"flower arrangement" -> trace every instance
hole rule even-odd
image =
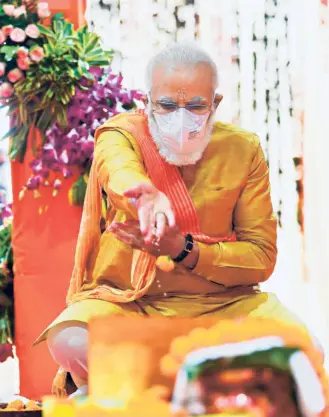
[[[110,68],[105,69],[99,68],[91,68],[88,78],[81,79],[81,87],[76,87],[74,95],[68,104],[66,113],[68,128],[61,126],[59,122],[54,122],[46,132],[46,141],[31,164],[32,174],[26,185],[25,190],[34,190],[38,196],[39,187],[52,185],[53,189],[53,195],[57,194],[61,187],[63,179],[71,178],[75,169],[79,169],[80,177],[73,186],[69,195],[71,204],[82,205],[84,198],[89,170],[93,156],[94,146],[94,133],[97,127],[104,123],[109,118],[124,111],[130,110],[136,107],[136,102],[140,100],[142,95],[139,91],[125,89],[122,85],[122,76],[113,74]]]
[[[37,23],[41,22],[50,15],[47,3],[34,0],[16,1],[9,0],[0,3],[0,80],[1,84],[0,89],[0,97],[4,99],[11,97],[14,93],[14,84],[25,77],[26,71],[33,62],[39,62],[43,56],[43,43]]]
[[[70,178],[77,169],[81,176],[72,188],[69,196],[72,204],[82,205],[84,198],[89,170],[93,155],[93,136],[96,128],[112,116],[135,107],[142,94],[137,91],[130,91],[123,88],[121,76],[113,74],[109,67],[114,52],[102,50],[99,37],[84,26],[76,30],[59,14],[44,22],[50,15],[47,3],[36,0],[9,0],[0,6],[0,44],[3,38],[3,44],[0,48],[0,83],[0,98],[4,106],[8,107],[12,123],[12,127],[6,135],[11,137],[10,158],[23,162],[27,146],[28,135],[32,126],[41,133],[40,140],[34,134],[32,146],[35,153],[35,159],[31,165],[32,174],[20,195],[22,198],[26,190],[33,190],[37,198],[40,186],[52,186],[54,196],[59,192],[63,179]]]
[[[62,127],[67,126],[66,110],[68,104],[75,94],[76,87],[84,88],[83,80],[93,81],[93,77],[89,70],[92,67],[108,66],[111,60],[112,52],[104,51],[101,47],[99,38],[96,34],[89,32],[86,25],[74,31],[73,25],[64,19],[62,14],[57,14],[52,17],[50,26],[44,26],[42,19],[50,15],[47,3],[36,0],[22,0],[0,5],[0,14],[7,17],[4,21],[6,30],[2,29],[2,33],[9,33],[8,26],[13,29],[9,36],[3,38],[5,43],[0,49],[0,65],[3,69],[3,76],[0,80],[0,96],[4,106],[8,107],[12,123],[12,127],[7,135],[11,137],[10,157],[15,160],[23,161],[27,144],[27,139],[31,126],[37,127],[44,140],[46,131],[54,120]],[[20,24],[20,27],[14,27],[13,19],[17,19],[16,25]]]

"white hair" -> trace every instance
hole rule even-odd
[[[218,85],[218,74],[216,65],[212,58],[201,48],[196,43],[186,42],[180,42],[168,46],[152,57],[147,66],[146,75],[146,86],[149,93],[152,88],[152,82],[154,70],[159,66],[174,65],[189,65],[206,64],[211,68],[213,75],[213,86],[215,90]]]

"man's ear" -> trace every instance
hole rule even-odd
[[[216,93],[214,100],[214,106],[216,110],[218,106],[220,104],[223,99],[223,95],[217,94]]]

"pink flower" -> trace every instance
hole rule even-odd
[[[3,31],[0,29],[0,44],[3,44],[5,42],[6,38],[6,36],[5,36]]]
[[[24,75],[20,69],[16,68],[10,71],[9,71],[8,75],[8,79],[11,83],[15,83],[16,82],[22,78],[24,77]]]
[[[25,32],[28,37],[35,39],[39,37],[40,33],[38,27],[34,24],[30,24],[25,28]]]
[[[2,6],[3,8],[4,13],[8,16],[13,16],[14,14],[15,9],[14,5],[8,4],[6,4]]]
[[[32,61],[37,62],[38,62],[43,59],[44,55],[44,51],[42,47],[38,46],[31,50],[29,54]]]
[[[17,18],[21,16],[22,15],[26,15],[26,7],[23,5],[15,9],[13,14],[15,18]]]
[[[38,3],[37,8],[37,12],[40,19],[45,18],[51,15],[50,14],[48,3],[44,2],[40,2],[42,3]]]
[[[17,63],[18,67],[22,70],[27,70],[29,67],[31,63],[30,59],[27,57],[23,58],[21,58],[17,59]]]
[[[7,26],[3,26],[2,29],[3,32],[6,37],[10,35],[13,29],[13,26],[11,25],[5,25]]]
[[[13,29],[10,35],[10,39],[15,42],[20,43],[24,42],[25,38],[26,40],[26,36],[25,31],[19,28],[14,28],[16,29]]]
[[[0,76],[3,76],[5,74],[6,68],[6,64],[4,62],[0,62]]]
[[[29,52],[27,48],[23,47],[19,47],[19,49],[17,51],[17,56],[19,59],[23,59],[28,57]]]
[[[14,91],[14,87],[9,83],[8,82],[4,82],[0,87],[0,97],[3,98],[8,98],[12,95]]]

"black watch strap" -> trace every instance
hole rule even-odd
[[[194,243],[193,238],[191,234],[187,234],[185,237],[185,247],[183,251],[174,259],[172,260],[176,263],[179,263],[183,261],[192,251],[194,246]]]

